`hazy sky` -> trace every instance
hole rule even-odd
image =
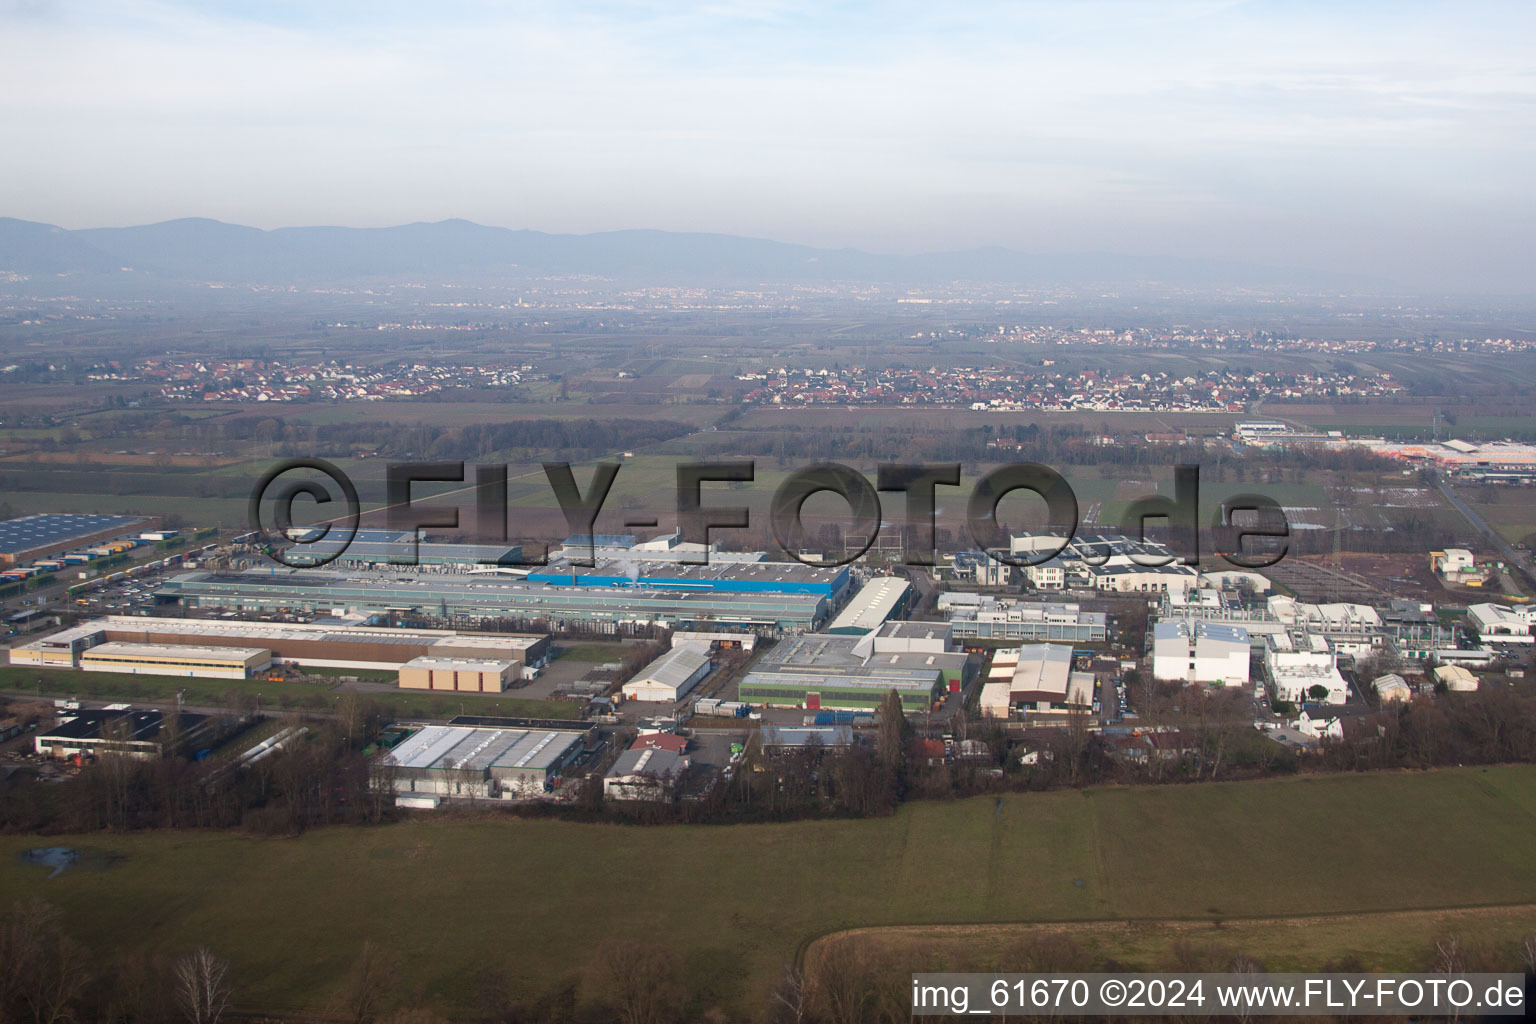
[[[974,4],[710,3],[142,3],[0,0],[0,214],[83,228],[197,215],[264,227],[321,223],[367,226],[455,217],[566,233],[634,227],[717,231],[894,252],[999,244],[1027,250],[1095,250],[1225,257],[1368,273],[1419,285],[1529,287],[1536,260],[1536,3],[1103,2]]]

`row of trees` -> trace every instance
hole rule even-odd
[[[218,1024],[226,1016],[232,996],[228,963],[206,947],[197,947],[176,958],[139,953],[105,964],[66,932],[59,909],[35,897],[15,905],[0,926],[0,1024],[65,1024],[88,1021],[124,1022],[185,1021],[189,1024]]]
[[[372,824],[393,814],[390,796],[372,784],[377,767],[358,750],[385,714],[376,703],[351,697],[338,703],[336,717],[288,720],[308,730],[299,741],[248,768],[234,769],[225,762],[195,762],[179,755],[149,760],[105,756],[85,765],[73,779],[62,785],[44,783],[23,772],[7,780],[0,803],[0,831],[45,833],[150,828],[245,828],[268,834],[295,834],[313,826],[336,823]]]

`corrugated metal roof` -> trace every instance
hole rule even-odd
[[[673,647],[649,664],[631,680],[631,684],[651,682],[670,687],[681,687],[697,672],[709,663],[709,655],[694,646]]]

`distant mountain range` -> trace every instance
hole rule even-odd
[[[1131,256],[1106,253],[1035,254],[996,247],[912,255],[879,255],[852,249],[831,250],[731,235],[633,230],[574,235],[488,227],[458,219],[385,228],[303,227],[266,231],[197,217],[135,227],[68,230],[45,224],[0,217],[0,270],[27,275],[107,275],[146,283],[327,284],[359,279],[428,276],[441,280],[588,274],[625,283],[691,285],[875,282],[921,286],[965,281],[1030,286],[1104,286],[1156,285],[1179,288],[1372,289],[1370,280],[1299,269],[1212,260]]]

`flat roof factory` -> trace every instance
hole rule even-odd
[[[537,583],[493,574],[411,573],[307,569],[184,573],[164,582],[156,591],[157,600],[189,607],[368,615],[404,613],[445,618],[545,620],[555,628],[567,623],[691,625],[716,623],[760,628],[812,629],[826,618],[829,599],[819,594],[704,592],[603,586],[591,587]]]
[[[151,518],[131,516],[63,513],[42,513],[0,521],[0,565],[15,565],[71,549],[117,538],[146,529],[155,522]]]
[[[550,656],[547,636],[404,629],[321,623],[269,623],[229,620],[109,616],[85,622],[22,645],[10,651],[12,663],[52,667],[76,667],[82,653],[103,643],[118,642],[187,647],[267,648],[276,663],[325,667],[393,670],[417,658],[428,656],[504,660],[536,668]]]

